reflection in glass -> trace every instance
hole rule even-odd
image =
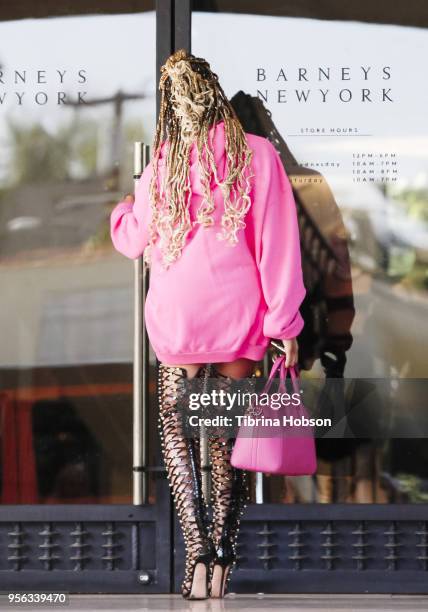
[[[151,142],[155,119],[155,16],[153,11],[127,15],[94,15],[0,22],[0,59],[2,74],[0,117],[1,164],[0,169],[0,260],[2,349],[0,353],[1,481],[0,498],[3,503],[131,503],[132,497],[132,307],[133,265],[114,251],[109,234],[109,212],[123,194],[133,190],[133,141]],[[126,44],[111,44],[126,35]],[[155,498],[151,482],[150,502]]]
[[[352,409],[366,392],[366,380],[372,377],[391,381],[389,395],[378,400],[394,403],[394,409],[410,420],[422,397],[409,384],[405,398],[396,391],[394,379],[427,379],[426,335],[428,238],[428,136],[424,103],[428,86],[420,81],[428,37],[425,29],[384,25],[401,19],[397,13],[387,14],[376,24],[368,7],[366,19],[360,12],[357,22],[326,19],[321,7],[309,8],[303,17],[284,6],[271,16],[263,3],[253,4],[251,14],[233,13],[232,5],[217,13],[212,6],[192,15],[192,53],[207,58],[221,78],[225,89],[247,131],[270,138],[277,148],[292,183],[299,214],[305,283],[309,291],[302,308],[306,327],[299,338],[301,366],[305,377],[324,379],[327,392],[330,378],[355,380],[350,394],[344,383],[340,398]],[[264,502],[419,503],[427,500],[428,476],[424,440],[378,439],[374,435],[371,439],[317,440],[319,467],[316,477],[285,478],[267,477],[262,484]],[[401,17],[409,24],[418,23],[418,15],[411,13]],[[222,45],[213,44],[215,32],[222,32]],[[254,490],[254,499],[260,501],[260,482]],[[328,401],[320,409],[329,411]],[[360,420],[368,415],[361,410]]]

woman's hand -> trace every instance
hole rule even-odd
[[[286,359],[285,360],[285,367],[291,367],[297,364],[298,360],[298,344],[296,338],[291,338],[293,339],[281,340],[284,347]]]
[[[122,201],[127,202],[135,203],[134,202],[134,195],[130,194],[127,194],[123,199]]]

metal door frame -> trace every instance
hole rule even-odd
[[[171,567],[170,563],[172,544],[170,525],[171,509],[169,489],[164,478],[157,479],[156,494],[156,503],[139,506],[129,505],[5,505],[0,507],[0,581],[3,591],[59,591],[79,593],[169,593],[171,583]]]
[[[411,505],[355,504],[265,504],[250,504],[243,515],[237,544],[238,560],[229,586],[231,593],[315,593],[428,594],[428,513],[426,504]],[[175,528],[176,553],[175,592],[179,592],[184,556],[184,548],[177,522]]]

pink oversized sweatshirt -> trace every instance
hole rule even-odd
[[[213,179],[212,186],[216,208],[213,214],[215,223],[210,228],[195,224],[180,257],[166,269],[162,265],[157,241],[152,249],[150,282],[145,304],[145,320],[149,339],[158,359],[165,364],[210,363],[234,360],[242,356],[256,361],[262,359],[271,338],[289,339],[298,335],[304,324],[298,308],[305,297],[296,209],[291,186],[277,151],[268,139],[247,133],[247,143],[253,151],[252,168],[254,174],[250,208],[245,218],[246,227],[238,231],[239,242],[233,247],[217,238],[224,209],[221,191]],[[134,203],[120,201],[113,210],[110,219],[111,237],[116,250],[132,260],[141,257],[148,241],[148,227],[152,216],[148,193],[153,167],[149,162],[136,186]],[[192,193],[190,214],[192,221],[203,194],[197,166],[197,148],[193,143],[190,156]],[[224,122],[214,125],[214,153],[219,176],[223,179],[225,167]],[[165,142],[161,151],[159,174],[165,170]]]

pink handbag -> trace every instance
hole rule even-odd
[[[240,425],[231,456],[231,463],[234,467],[251,471],[289,475],[311,475],[317,470],[317,464],[313,428],[309,425],[281,425],[278,431],[278,426],[256,425]],[[282,422],[282,416],[293,417],[299,419],[310,417],[301,402],[297,405],[282,406],[280,410],[276,411],[269,406],[253,406],[245,413],[259,418],[276,416]],[[280,370],[278,393],[286,393],[285,382],[288,368],[292,381],[293,393],[300,395],[298,384],[298,378],[294,367],[285,368],[285,356],[282,355],[275,360],[268,379],[262,393],[268,394],[271,388],[276,371]]]

